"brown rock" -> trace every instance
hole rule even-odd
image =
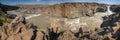
[[[102,8],[106,9],[106,4],[90,3],[61,3],[63,4],[58,4],[45,7],[43,7],[42,12],[44,12],[48,14],[51,14],[53,16],[62,16],[68,18],[77,18],[81,16],[93,16],[96,12],[97,8]]]
[[[102,8],[102,9],[106,10],[106,5],[108,4],[104,4],[92,3],[87,3],[73,2],[66,2],[68,3],[64,3],[52,5],[17,5],[20,7],[18,11],[20,12],[27,13],[37,13],[35,12],[47,14],[53,16],[59,17],[72,18],[77,18],[83,16],[92,16],[97,12],[98,8]]]
[[[7,40],[22,40],[21,36],[19,35],[12,35],[8,37]]]
[[[1,38],[0,39],[3,40],[31,40],[34,36],[34,31],[33,27],[35,27],[31,25],[33,24],[26,23],[25,25],[25,21],[24,17],[17,17],[17,18],[13,20],[10,24],[4,25],[2,26],[0,30],[1,30],[0,33]],[[31,26],[28,26],[29,25]]]
[[[22,40],[32,40],[32,37],[35,37],[34,34],[33,30],[34,31],[33,29],[29,29],[28,31],[23,32],[20,34],[22,38]]]
[[[59,40],[78,40],[71,31],[67,31],[62,34],[64,35],[60,35],[58,39]]]
[[[55,20],[51,18],[50,21],[50,25],[51,23],[50,27],[50,31],[52,31],[56,33],[58,33],[68,30],[69,28],[63,20]]]
[[[0,34],[1,38],[1,40],[6,40],[8,36],[5,34],[7,33],[1,32],[1,36]]]
[[[36,36],[35,40],[47,40],[50,39],[46,36],[49,36],[47,31],[49,30],[38,30],[36,34]]]
[[[35,40],[44,40],[44,34],[39,30],[38,29]]]

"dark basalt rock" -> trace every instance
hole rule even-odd
[[[7,17],[13,19],[14,19],[18,16],[15,14],[8,14]]]
[[[110,9],[112,10],[110,11],[116,12],[114,13],[120,12],[120,5],[111,5]]]
[[[98,8],[97,7],[96,12],[106,12],[108,10],[104,8]]]
[[[14,6],[7,5],[0,3],[0,10],[1,8],[3,12],[7,13],[7,11],[15,10],[19,8],[20,7]]]

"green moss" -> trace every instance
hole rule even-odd
[[[5,23],[9,23],[13,20],[9,18],[5,15],[7,14],[1,11],[0,12],[0,26],[4,24]]]

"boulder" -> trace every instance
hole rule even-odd
[[[1,38],[0,38],[1,40],[31,40],[34,37],[34,31],[35,29],[33,29],[34,26],[32,26],[32,24],[27,23],[25,24],[25,20],[24,17],[16,17],[10,24],[6,24],[6,25],[4,25],[1,27],[1,29],[0,28],[1,32],[0,33]],[[29,26],[27,26],[29,24]],[[26,25],[27,24],[27,25]]]
[[[59,36],[58,40],[78,40],[78,37],[77,39],[71,31],[66,31],[61,35]]]

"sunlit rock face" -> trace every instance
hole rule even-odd
[[[97,7],[98,8],[102,8],[106,9],[106,5],[104,4],[90,3],[61,3],[63,4],[59,4],[53,5],[49,7],[46,7],[49,9],[46,9],[47,12],[54,15],[57,14],[61,14],[63,17],[70,18],[77,18],[81,16],[93,16],[96,12]],[[51,11],[51,9],[52,9],[52,10]],[[47,11],[48,10],[50,11]],[[54,13],[55,13],[56,14],[54,14]]]
[[[46,15],[48,16],[47,19],[44,19],[46,16],[41,13],[42,14],[34,14],[29,16],[23,17],[17,17],[11,22],[0,27],[0,40],[116,40],[114,39],[119,40],[120,38],[120,14],[116,12],[118,12],[119,11],[115,11],[113,12],[110,8],[114,7],[112,6],[108,6],[108,5],[106,6],[105,4],[105,9],[102,5],[102,7],[99,6],[103,4],[101,4],[97,7],[91,3],[62,3],[64,4],[59,4],[55,6],[56,5],[48,6],[48,9],[45,7],[46,9],[43,8],[43,9],[48,11],[45,12],[51,15],[51,16]],[[46,21],[46,22],[50,22],[50,25],[46,28],[42,29],[43,26],[39,28],[42,28],[40,29],[36,27],[36,26],[31,23],[27,22],[28,20],[25,19],[32,19],[32,17],[36,23],[40,21],[43,21],[48,20],[50,21]],[[45,24],[47,23],[41,22],[37,24],[40,25],[40,23],[42,23],[41,25]],[[39,19],[39,18],[44,20],[40,20],[37,21],[35,20],[38,19]],[[119,10],[115,8],[114,10]],[[63,17],[58,17],[60,15]],[[38,18],[35,19],[34,18],[36,17]],[[49,8],[51,10],[48,10]],[[80,10],[80,11],[77,10],[81,9]],[[33,14],[35,12],[34,10]],[[94,10],[95,12],[95,13],[93,12]],[[93,9],[95,8],[96,10]],[[27,12],[30,13],[32,12]],[[62,12],[64,13],[59,13]],[[50,20],[48,19],[50,18]],[[59,10],[60,9],[62,10]],[[58,10],[60,11],[57,11]]]

